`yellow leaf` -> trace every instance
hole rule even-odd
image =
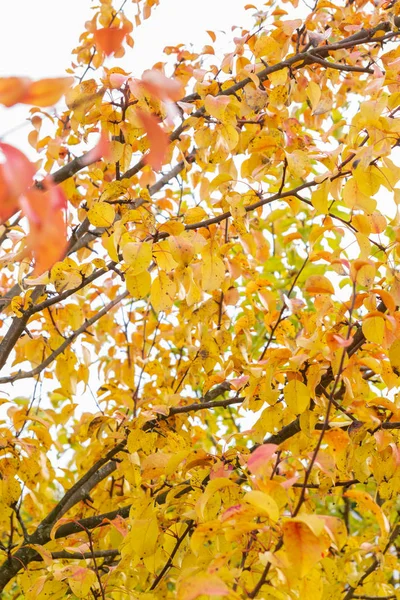
[[[372,213],[376,207],[376,201],[368,195],[362,193],[355,178],[352,178],[347,181],[343,188],[342,194],[343,200],[346,206],[350,208],[360,208],[364,210],[368,213]]]
[[[183,281],[186,291],[187,292],[185,298],[187,305],[190,306],[201,301],[202,297],[202,293],[196,282],[194,280],[193,275],[193,271],[190,267],[185,270]]]
[[[288,169],[293,176],[297,178],[303,178],[308,175],[311,169],[311,161],[309,155],[305,152],[301,150],[295,150],[291,153],[286,153]]]
[[[149,271],[145,271],[136,275],[130,274],[129,272],[125,274],[126,287],[129,293],[133,298],[137,299],[141,299],[145,297],[150,293],[151,285],[151,277]]]
[[[310,395],[307,386],[303,383],[295,379],[289,381],[284,390],[284,395],[285,401],[289,408],[293,413],[297,415],[303,413],[309,407],[310,399]]]
[[[225,278],[225,266],[221,258],[216,254],[213,255],[208,248],[208,251],[203,254],[202,267],[202,289],[207,292],[210,292],[220,288]]]
[[[239,134],[235,126],[228,124],[224,124],[220,130],[220,134],[224,141],[227,150],[232,151],[235,149],[239,141]]]
[[[366,339],[371,342],[378,344],[382,344],[384,338],[385,324],[383,316],[373,316],[368,318],[367,314],[363,321],[362,326],[362,330],[364,334]]]
[[[328,199],[329,186],[329,182],[324,182],[312,193],[311,198],[311,202],[313,206],[319,214],[324,214],[328,213],[329,208]]]
[[[173,258],[171,252],[170,246],[168,240],[163,240],[154,244],[153,249],[153,253],[154,259],[157,265],[162,271],[169,272],[176,268],[178,264]]]
[[[71,565],[70,568],[73,572],[69,578],[68,576],[68,583],[73,593],[79,598],[86,598],[90,592],[91,587],[95,584],[96,580],[96,576],[93,570],[88,568],[75,565]]]
[[[312,295],[319,294],[334,294],[334,289],[332,284],[325,276],[315,275],[311,275],[307,280],[304,286],[305,291]]]
[[[354,178],[361,193],[368,197],[373,196],[379,191],[380,186],[385,184],[384,177],[380,172],[378,168],[373,165],[369,166],[364,170],[359,164],[353,173]]]
[[[271,106],[279,108],[285,105],[288,99],[289,93],[289,89],[287,85],[279,85],[271,89],[268,97],[268,101]]]
[[[209,482],[204,492],[200,497],[196,505],[196,511],[201,519],[204,519],[205,515],[204,512],[207,504],[210,499],[214,496],[216,492],[224,488],[228,487],[232,487],[236,488],[237,486],[234,482],[227,478],[221,477],[217,477]]]
[[[126,143],[123,146],[123,150],[122,155],[119,160],[120,169],[123,173],[127,171],[129,168],[131,162],[133,151],[132,147],[130,144]]]
[[[140,450],[147,455],[154,451],[158,437],[156,432],[146,431],[140,430],[136,430],[130,432],[128,436],[127,443],[127,448],[130,453],[134,453]]]
[[[259,135],[252,139],[248,145],[248,153],[261,153],[271,158],[276,151],[279,145],[280,141],[278,138],[264,132],[261,132]]]
[[[137,275],[147,270],[150,265],[152,258],[152,243],[144,241],[142,242],[129,242],[123,246],[122,252],[124,260],[129,267],[128,275]]]
[[[376,271],[375,265],[371,264],[363,264],[357,271],[356,275],[356,279],[357,283],[364,287],[368,288],[372,286],[374,282]]]
[[[51,280],[58,293],[67,290],[77,288],[82,282],[82,274],[76,269],[62,269],[62,263],[56,263],[56,267],[53,267],[51,274]],[[61,268],[56,268],[58,264]]]
[[[167,221],[167,222],[161,225],[158,229],[159,232],[167,232],[169,235],[174,236],[180,235],[184,230],[185,232],[185,227],[183,223],[176,221]]]
[[[180,265],[186,267],[192,260],[195,254],[193,246],[188,235],[189,232],[185,233],[185,231],[182,235],[169,237],[168,241],[173,259]]]
[[[253,490],[245,494],[243,500],[254,507],[259,511],[261,515],[265,515],[269,517],[272,521],[277,522],[279,518],[279,509],[277,504],[273,498],[269,495],[261,491],[257,490]]]
[[[114,200],[125,194],[127,190],[126,186],[123,182],[119,181],[113,181],[105,185],[103,193],[101,195],[101,200],[103,201],[110,200]]]
[[[21,318],[23,315],[24,304],[24,300],[21,296],[16,296],[12,299],[11,304],[11,308],[13,312],[17,317]]]
[[[232,176],[228,173],[221,173],[214,178],[210,183],[209,189],[209,193],[212,194],[216,190],[220,188],[224,191],[230,188],[230,182],[232,182]],[[201,208],[202,213],[207,214]],[[198,209],[190,209],[193,211]]]
[[[368,236],[371,232],[371,222],[369,218],[364,214],[359,213],[352,216],[351,222],[354,227],[362,234],[366,236]]]
[[[89,221],[93,226],[98,227],[108,227],[112,225],[114,221],[115,217],[115,211],[114,207],[110,204],[103,202],[96,202],[88,212],[88,217]]]
[[[392,368],[399,370],[400,370],[400,340],[398,339],[391,344],[389,351],[389,357]]]
[[[5,478],[0,479],[0,498],[2,503],[9,506],[15,503],[19,500],[21,493],[21,488],[19,483],[13,476],[7,477],[2,476]]]
[[[207,112],[212,116],[221,121],[223,121],[225,117],[226,110],[230,102],[230,97],[221,95],[219,96],[213,96],[209,94],[206,97],[204,101],[204,106]]]
[[[257,40],[255,44],[253,54],[258,58],[264,58],[268,62],[277,62],[280,60],[282,51],[281,48],[275,39],[263,33]]]
[[[138,557],[141,558],[150,556],[154,554],[157,548],[157,544],[159,532],[157,518],[153,517],[149,519],[133,519],[131,532],[124,540],[129,543],[130,550]]]
[[[315,514],[300,514],[300,515],[292,520],[292,521],[304,523],[309,527],[316,537],[320,536],[324,530],[325,524],[323,517]]]
[[[156,277],[152,284],[151,289],[150,300],[153,307],[156,312],[165,311],[172,307],[175,298],[176,290],[176,284],[169,278],[167,274],[160,270],[158,277]]]
[[[123,154],[124,150],[124,144],[118,141],[114,141],[110,143],[109,152],[109,161],[114,163],[118,162],[121,158]]]
[[[307,87],[307,96],[310,102],[312,110],[314,111],[317,107],[320,101],[321,97],[321,86],[316,83],[317,82],[311,81],[310,81]]]

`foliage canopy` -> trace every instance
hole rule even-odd
[[[74,598],[195,600],[202,597],[335,600],[358,598],[400,598],[399,521],[400,461],[400,315],[398,151],[400,136],[400,20],[396,1],[318,0],[313,8],[297,7],[296,1],[244,7],[255,15],[253,30],[236,30],[227,53],[218,58],[218,34],[209,30],[210,43],[197,53],[179,44],[166,48],[163,59],[139,78],[118,67],[118,60],[132,44],[137,26],[155,10],[159,0],[135,0],[116,7],[111,0],[101,0],[84,28],[67,77],[37,81],[16,77],[0,79],[0,103],[10,107],[19,102],[32,105],[29,142],[38,153],[35,164],[14,147],[1,142],[0,186],[2,319],[0,350],[2,397],[0,463],[0,588],[6,600]],[[18,397],[14,385],[26,379],[27,397]]]

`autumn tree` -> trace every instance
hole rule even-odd
[[[218,34],[209,30],[209,45],[197,51],[178,45],[167,47],[158,64],[143,73],[127,73],[117,64],[134,43],[136,28],[157,9],[158,0],[100,1],[84,28],[66,77],[36,81],[14,76],[0,79],[0,102],[8,108],[19,102],[29,105],[34,162],[10,144],[0,142],[1,341],[0,586],[4,600],[78,598],[195,600],[201,597],[334,600],[400,598],[400,396],[400,277],[399,158],[400,132],[400,10],[393,0],[317,0],[314,7],[274,1],[243,7],[255,16],[252,30],[235,29],[222,59],[217,57]]]

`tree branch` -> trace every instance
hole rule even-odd
[[[305,52],[300,52],[286,60],[280,62],[274,65],[268,66],[257,73],[258,79],[262,82],[267,79],[269,75],[285,68],[291,68],[298,63],[300,68],[306,65],[310,65],[314,62],[320,63],[321,57],[327,57],[332,52],[362,44],[377,43],[399,34],[392,31],[392,25],[391,21],[386,21],[370,29],[364,29],[338,42],[315,48]],[[81,170],[85,167],[85,155],[81,155],[52,174],[53,182],[61,183]],[[225,89],[220,91],[218,95],[232,95],[254,81],[248,77]],[[138,163],[124,173],[121,178],[130,178],[139,172],[145,165],[144,156]],[[176,141],[187,126],[183,123],[170,136],[170,141]],[[198,93],[193,93],[182,98],[181,102],[190,103],[200,99]],[[205,113],[202,107],[189,116],[189,118],[198,117]],[[342,71],[353,71],[359,69],[345,65],[340,65]],[[390,32],[381,39],[373,37],[379,31]],[[394,17],[394,23],[395,27],[400,27],[400,17]],[[329,63],[329,68],[335,68],[333,63]],[[363,69],[359,72],[370,72]]]
[[[75,331],[55,350],[39,365],[30,371],[20,371],[17,373],[8,377],[4,377],[0,378],[0,384],[11,383],[17,380],[33,377],[39,374],[61,354],[65,351],[68,346],[80,335],[84,332],[122,300],[128,296],[129,292],[125,291],[105,306],[92,317],[84,322],[82,326]],[[25,321],[28,322],[29,314]]]

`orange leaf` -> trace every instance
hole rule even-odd
[[[286,522],[283,526],[283,530],[284,546],[292,568],[296,575],[301,578],[308,574],[323,557],[323,553],[325,549],[324,541],[318,537],[309,525],[298,518]],[[311,517],[318,518],[314,515],[305,515],[305,517]]]
[[[14,195],[10,193],[8,185],[6,179],[4,170],[3,165],[0,165],[0,223],[4,223],[6,221],[14,214],[19,210],[18,198]]]
[[[72,77],[50,78],[40,80],[32,82],[29,78],[8,77],[0,78],[0,104],[9,107],[19,103],[30,104],[42,107],[50,106],[58,102],[73,83],[74,79]]]
[[[56,104],[72,85],[75,80],[71,77],[64,77],[60,78],[48,78],[32,82],[29,87],[26,93],[20,101],[25,104],[30,104],[41,107],[46,107]]]
[[[10,107],[20,102],[26,93],[29,87],[30,82],[30,78],[6,77],[2,77],[0,80],[0,103],[7,107]]]
[[[334,294],[334,289],[332,284],[326,277],[318,275],[311,275],[307,280],[305,284],[304,289],[310,294]]]
[[[395,300],[392,295],[388,292],[384,290],[377,288],[373,288],[375,289],[371,289],[371,292],[376,294],[380,296],[386,307],[389,311],[390,312],[395,312],[396,308],[396,304]]]
[[[66,224],[62,210],[66,205],[66,199],[61,188],[57,186],[53,186],[44,191],[34,188],[27,191],[20,199],[21,208],[28,219],[30,231],[28,239],[28,245],[34,256],[35,260],[35,267],[33,275],[39,275],[48,270],[58,261],[62,259],[67,246]]]
[[[102,157],[109,158],[111,153],[111,146],[107,136],[104,132],[102,132],[98,142],[95,147],[86,153],[81,160],[83,165],[87,166],[101,159]]]
[[[164,130],[159,126],[157,118],[154,116],[141,110],[137,109],[136,112],[146,132],[149,141],[150,151],[144,158],[145,162],[151,166],[155,170],[160,170],[165,158],[168,149],[169,139]]]
[[[126,32],[125,28],[120,29],[114,28],[103,28],[95,31],[94,34],[94,40],[97,47],[101,50],[108,56],[113,53],[117,52],[122,47]]]
[[[358,504],[359,508],[363,511],[370,511],[374,515],[379,526],[381,530],[381,534],[384,535],[389,532],[389,524],[386,516],[379,505],[377,504],[367,492],[360,490],[349,490],[344,493],[344,496],[353,500]]]

